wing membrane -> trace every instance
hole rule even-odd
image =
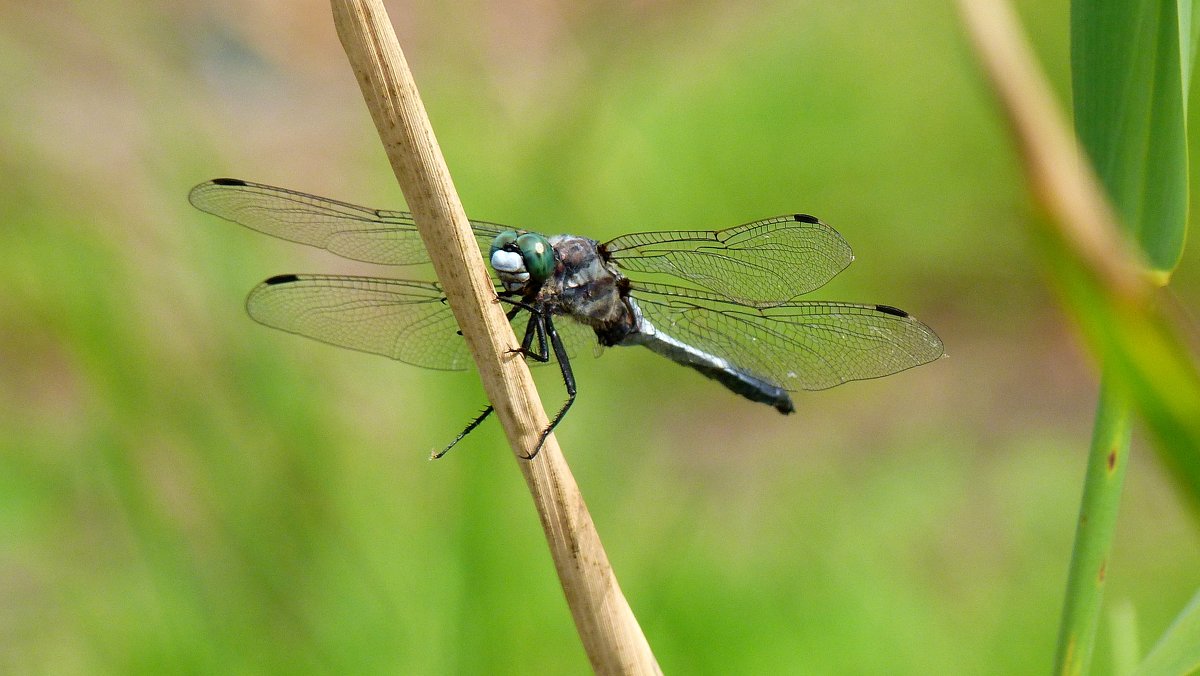
[[[404,265],[428,262],[428,257],[410,212],[378,210],[285,189],[233,179],[217,179],[197,185],[189,195],[189,201],[198,209],[271,236],[328,250],[340,256],[354,260],[389,265]],[[469,221],[482,250],[486,251],[495,236],[510,227],[479,221]]]
[[[751,374],[790,390],[822,390],[853,380],[878,378],[935,360],[943,354],[942,342],[930,328],[900,310],[886,306],[817,301],[789,303],[760,308],[737,305],[718,295],[675,286],[656,284],[636,284],[634,296],[643,314],[659,331],[724,359]]]
[[[456,335],[457,325],[439,285],[435,283],[360,277],[324,275],[281,275],[265,281],[252,290],[246,301],[247,311],[253,319],[265,325],[339,346],[385,356],[414,365],[441,370],[462,370],[474,365],[464,341]]]
[[[334,345],[385,356],[413,365],[440,370],[462,370],[474,367],[474,362],[438,283],[365,277],[326,275],[281,275],[264,281],[251,291],[246,302],[247,311],[253,319],[265,325]],[[572,320],[555,323],[571,355],[584,352],[589,345],[596,345],[594,333],[587,327]],[[520,339],[526,328],[528,314],[521,312],[512,320],[514,331]]]
[[[780,304],[822,286],[854,260],[850,247],[834,229],[811,216],[796,214],[757,221],[720,231],[673,231],[638,233],[618,237],[602,246],[622,269],[632,271],[670,274],[693,282],[732,301],[762,307]]]

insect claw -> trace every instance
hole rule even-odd
[[[548,436],[552,431],[553,427],[549,427],[541,433],[538,443],[531,454],[519,456],[524,460],[531,461],[537,457],[542,449]]]

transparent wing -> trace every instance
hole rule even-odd
[[[281,275],[266,280],[251,291],[246,302],[247,313],[262,324],[338,346],[386,356],[407,363],[432,369],[461,370],[471,367],[473,363],[465,342],[456,334],[458,327],[439,285],[435,283],[360,277],[321,275]]]
[[[265,325],[334,345],[385,356],[413,365],[440,370],[464,370],[475,366],[439,283],[350,276],[289,274],[269,278],[251,291],[246,302],[247,311],[253,319]],[[555,324],[570,354],[583,353],[584,347],[596,344],[593,331],[573,321],[559,321]],[[513,328],[519,340],[524,334],[529,315],[522,311],[513,318]]]
[[[372,209],[290,190],[233,179],[221,178],[200,184],[189,193],[189,201],[198,209],[275,237],[325,249],[346,258],[378,264],[403,265],[427,262],[428,256],[409,212]],[[469,221],[483,252],[487,250],[496,235],[512,227],[477,221]]]
[[[932,361],[943,355],[943,343],[931,329],[901,310],[883,305],[864,305],[821,301],[790,303],[761,308],[736,305],[715,294],[661,284],[635,284],[634,296],[645,318],[667,335],[722,358],[742,370],[790,390],[822,390],[850,381],[881,377]]]
[[[637,233],[619,237],[604,244],[603,249],[623,270],[669,274],[691,281],[732,301],[762,307],[780,304],[820,287],[850,264],[853,258],[849,245],[835,230],[812,216],[796,214],[762,220],[719,231],[672,231]]]

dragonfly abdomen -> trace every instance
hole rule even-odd
[[[682,365],[690,367],[719,382],[732,391],[753,401],[770,405],[783,414],[793,413],[795,409],[788,391],[736,367],[726,360],[678,340],[664,333],[643,317],[639,316],[639,330],[629,334],[621,344],[639,344]]]
[[[732,391],[753,401],[767,404],[772,406],[781,413],[788,414],[794,412],[795,408],[788,392],[783,389],[746,373],[739,371],[713,367],[703,363],[691,362],[684,363],[708,377],[718,381]]]

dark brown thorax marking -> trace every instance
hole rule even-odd
[[[555,273],[542,289],[538,299],[545,307],[552,307],[555,313],[567,315],[590,326],[603,346],[617,345],[636,328],[635,313],[626,299],[630,289],[628,281],[595,240],[569,235],[559,235],[551,239],[557,260]]]
[[[619,344],[631,333],[637,329],[637,317],[630,300],[631,285],[629,279],[618,274],[616,278],[616,288],[623,310],[623,320],[618,326],[614,326],[604,333],[600,329],[596,330],[597,337],[601,344],[607,347]]]

